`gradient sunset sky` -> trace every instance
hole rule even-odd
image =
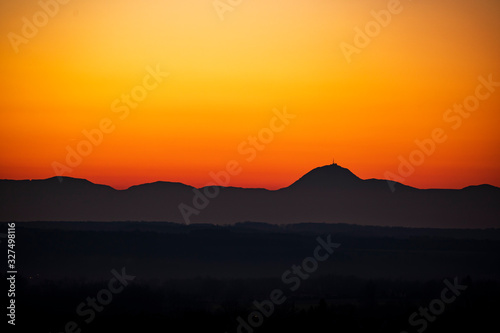
[[[500,187],[500,86],[454,129],[455,122],[444,121],[446,111],[476,92],[480,75],[500,83],[500,0],[417,0],[400,2],[401,11],[362,49],[347,61],[340,46],[343,42],[354,45],[355,27],[362,29],[373,19],[371,12],[387,9],[389,1],[289,0],[244,0],[220,19],[212,0],[107,0],[73,0],[59,6],[44,26],[38,0],[2,1],[0,5],[1,20],[0,67],[0,179],[37,179],[55,177],[53,162],[65,163],[67,146],[75,148],[85,137],[81,131],[97,128],[103,119],[110,119],[114,127],[80,164],[64,175],[81,178],[122,189],[137,184],[162,180],[202,186],[210,181],[209,173],[223,170],[230,159],[241,163],[242,173],[231,178],[231,185],[274,189],[286,186],[311,169],[335,161],[362,178],[383,178],[387,171],[398,174],[399,156],[406,158],[417,148],[415,141],[430,138],[434,129],[441,128],[447,137],[403,183],[422,188],[456,188],[486,183]],[[297,116],[249,162],[238,150],[238,146],[270,125],[276,108]],[[111,108],[114,102],[142,83],[148,69],[158,67],[169,74],[123,119]],[[40,25],[37,32],[16,47],[12,43],[12,33],[23,36],[23,16],[32,23],[34,14]]]

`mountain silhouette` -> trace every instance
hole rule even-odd
[[[301,188],[306,189],[323,188],[321,189],[330,188],[332,189],[337,188],[343,188],[343,189],[355,187],[361,185],[361,180],[349,170],[335,164],[331,164],[313,169],[291,185],[290,188],[297,189]]]
[[[345,223],[367,225],[444,228],[481,228],[500,227],[500,188],[489,185],[469,186],[461,190],[439,189],[419,189],[393,182],[390,188],[386,180],[374,179],[362,180],[349,170],[338,165],[334,164],[316,168],[307,173],[289,186],[278,190],[216,186],[200,188],[174,182],[157,182],[133,186],[125,190],[116,190],[109,186],[95,184],[87,180],[68,177],[55,177],[43,180],[0,180],[0,221],[164,221],[182,223],[208,223],[221,224],[251,221],[283,224],[307,222]],[[181,212],[180,206],[184,207],[184,216]]]

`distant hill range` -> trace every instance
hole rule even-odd
[[[195,188],[181,183],[159,182],[133,186],[125,190],[116,190],[108,186],[95,184],[86,180],[67,177],[55,177],[43,180],[0,180],[0,221],[165,221],[181,223],[206,223],[223,224],[250,221],[284,224],[306,222],[344,223],[366,225],[443,228],[500,228],[500,188],[489,185],[470,186],[459,190],[443,189],[418,189],[393,182],[393,193],[386,180],[370,179],[362,180],[347,169],[334,164],[313,169],[288,187],[277,190],[255,189],[228,187]]]

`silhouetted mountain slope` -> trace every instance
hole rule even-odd
[[[483,228],[500,226],[500,188],[488,185],[469,186],[461,190],[431,189],[423,190],[395,183],[393,193],[385,180],[372,179],[362,180],[347,169],[336,165],[328,165],[312,170],[288,187],[276,191],[230,187],[211,187],[198,189],[181,183],[159,182],[133,186],[125,190],[116,190],[108,186],[94,184],[86,180],[63,177],[62,182],[56,177],[44,180],[20,181],[0,180],[0,221],[157,221],[186,222],[178,206],[182,204],[190,223],[232,223],[244,221],[257,221],[273,223],[328,222],[367,225],[454,228]]]
[[[292,189],[340,189],[338,188],[347,189],[356,187],[361,185],[362,180],[355,175],[348,169],[335,165],[328,165],[313,169],[287,188]]]

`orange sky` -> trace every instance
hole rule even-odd
[[[1,1],[0,86],[0,179],[48,178],[55,175],[54,162],[67,167],[65,176],[78,177],[120,188],[155,180],[176,181],[200,187],[210,181],[209,173],[224,170],[228,161],[237,160],[243,171],[230,179],[233,186],[277,188],[288,185],[310,169],[336,161],[362,178],[382,178],[388,172],[398,175],[399,156],[406,158],[417,148],[415,141],[430,138],[434,128],[442,128],[447,137],[411,174],[402,178],[403,183],[418,187],[438,187],[459,188],[472,184],[489,183],[500,187],[500,86],[454,129],[455,121],[444,121],[446,111],[476,92],[480,76],[500,82],[500,1],[433,0],[401,1],[400,10],[370,43],[347,61],[340,46],[342,42],[354,45],[355,27],[363,29],[373,18],[370,12],[388,9],[388,1],[291,0],[244,1],[220,18],[211,1],[161,0],[121,1],[75,0],[51,8],[53,17],[44,18],[38,1]],[[237,148],[249,148],[248,138],[269,127],[277,108],[296,116],[250,159]],[[102,143],[91,146],[91,152],[72,167],[66,163],[67,147],[74,149],[87,138],[81,132],[98,128],[103,119],[114,129],[102,135]],[[122,95],[130,95],[134,88],[137,93],[147,91],[147,96],[124,116]],[[153,89],[144,91],[144,78],[157,66],[168,75],[157,81],[150,77],[146,81]],[[26,20],[33,23],[33,15],[40,26],[35,33],[24,27]],[[11,41],[15,33],[21,39],[26,32],[33,34],[17,45]]]

